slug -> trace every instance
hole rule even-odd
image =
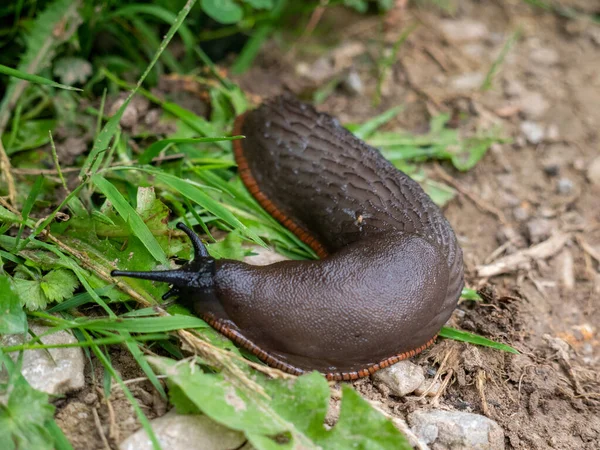
[[[234,133],[246,135],[246,139],[234,141],[234,153],[240,175],[246,187],[263,208],[314,250],[321,259],[309,261],[285,261],[265,266],[253,266],[239,261],[211,258],[197,235],[180,223],[177,227],[188,234],[196,251],[194,259],[177,270],[146,272],[113,271],[112,275],[168,282],[174,286],[164,297],[176,295],[214,328],[254,354],[269,365],[297,375],[316,369],[332,380],[351,380],[366,376],[403,359],[413,356],[431,345],[456,306],[463,286],[463,267],[462,252],[452,229],[440,210],[417,183],[386,160],[379,151],[354,136],[333,118],[289,96],[281,96],[236,119]]]

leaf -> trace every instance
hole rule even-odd
[[[255,9],[272,9],[274,6],[273,0],[243,0],[243,1],[251,6]]]
[[[467,288],[463,288],[461,294],[461,299],[477,301],[481,301],[482,299],[481,297],[475,289]]]
[[[511,346],[493,341],[478,335],[464,331],[448,327],[443,327],[438,335],[442,337],[473,344],[488,347],[507,352],[515,354],[519,354],[519,352]]]
[[[32,82],[36,84],[46,85],[54,87],[68,90],[72,90],[81,91],[81,89],[74,88],[69,85],[61,84],[45,78],[40,76],[29,74],[19,70],[8,67],[4,65],[0,64],[0,73],[24,80]]]
[[[10,374],[10,379],[6,391],[8,397],[5,403],[0,403],[0,448],[7,450],[25,449],[30,450],[50,450],[54,448],[54,440],[44,424],[53,421],[54,407],[49,403],[48,395],[32,388],[21,374],[13,367]],[[7,356],[3,356],[6,364]]]
[[[65,269],[52,270],[42,277],[34,275],[23,269],[20,265],[16,270],[15,276],[13,279],[14,286],[23,305],[30,310],[44,309],[48,303],[55,301],[59,302],[67,298],[71,297],[74,291],[79,286],[79,281],[72,271]],[[32,279],[26,278],[28,273],[36,278]]]
[[[41,288],[39,280],[31,280],[19,278],[13,278],[14,286],[23,305],[29,310],[33,310],[44,309],[47,304],[47,300]]]
[[[243,17],[243,9],[233,0],[202,0],[202,9],[211,18],[223,24],[233,24],[239,22]]]
[[[27,330],[26,320],[26,316],[24,311],[18,294],[12,285],[8,276],[4,275],[0,275],[0,335],[5,334],[12,334],[23,333]]]
[[[21,217],[18,216],[2,206],[0,206],[0,222],[4,222],[12,224],[13,223],[17,223],[21,222]]]
[[[52,301],[60,302],[67,298],[70,298],[75,290],[79,285],[78,279],[77,278],[72,271],[64,269],[57,270],[54,270],[45,275],[42,279],[40,286],[42,290],[49,302],[54,302]]]
[[[342,385],[342,400],[339,420],[331,432],[321,443],[322,448],[333,449],[341,449],[356,448],[356,441],[360,438],[361,444],[359,448],[368,449],[382,449],[412,450],[412,447],[404,436],[395,428],[393,424],[382,415],[376,411],[355,391],[347,385]]]
[[[54,119],[40,119],[38,120],[29,120],[20,124],[13,142],[11,146],[6,149],[7,153],[11,155],[18,152],[31,149],[38,148],[50,142],[49,131],[52,131],[56,126],[57,121]],[[3,143],[7,144],[9,138],[8,134],[3,134]]]
[[[202,412],[214,420],[230,428],[244,432],[253,446],[259,450],[282,449],[345,449],[349,448],[372,449],[411,449],[406,440],[390,421],[376,411],[350,387],[344,385],[340,419],[332,430],[327,430],[324,424],[330,393],[325,377],[315,372],[301,376],[294,380],[279,380],[269,379],[257,373],[252,379],[264,387],[267,398],[250,389],[234,386],[224,379],[223,375],[203,373],[195,367],[164,358],[150,357],[149,362],[168,377],[172,402],[183,412]]]

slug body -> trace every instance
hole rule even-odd
[[[331,379],[356,379],[420,352],[431,344],[454,309],[463,286],[463,268],[462,253],[453,231],[439,209],[415,181],[395,168],[376,150],[354,136],[333,118],[287,96],[283,95],[236,119],[235,134],[244,134],[246,139],[234,142],[234,153],[243,182],[262,207],[312,248],[322,259],[315,261],[285,261],[266,266],[253,266],[233,260],[214,260],[209,257],[197,236],[181,225],[195,243],[196,259],[177,271],[155,272],[118,272],[114,274],[166,281],[174,285],[173,291],[209,324],[270,365],[295,374],[317,369]]]

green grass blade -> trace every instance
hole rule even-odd
[[[106,197],[112,204],[117,211],[129,225],[133,234],[140,239],[140,240],[154,258],[163,265],[168,266],[168,260],[163,250],[147,226],[131,205],[125,199],[115,186],[100,175],[93,175],[92,182]]]
[[[207,143],[236,140],[244,138],[244,136],[233,136],[229,137],[213,137],[191,138],[175,138],[159,140],[150,145],[138,159],[138,164],[147,164],[169,145],[171,144],[186,143],[190,144],[201,143]]]
[[[61,84],[48,79],[37,75],[29,74],[20,70],[14,69],[1,64],[0,65],[0,74],[4,74],[13,77],[41,85],[45,85],[66,90],[79,91],[83,90],[78,88]]]
[[[111,330],[124,331],[134,333],[158,333],[178,330],[183,329],[191,329],[208,328],[207,323],[195,316],[181,315],[175,315],[170,316],[150,317],[121,318],[87,319],[73,322],[74,326],[96,331],[105,330]]]
[[[388,122],[395,117],[404,110],[404,105],[401,105],[391,108],[383,113],[367,121],[357,127],[348,127],[352,129],[353,134],[359,138],[364,140],[369,138],[376,130]]]
[[[499,343],[477,335],[467,332],[448,327],[443,327],[438,335],[442,337],[473,344],[488,347],[507,352],[515,354],[520,354],[517,350],[506,344]]]

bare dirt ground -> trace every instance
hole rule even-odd
[[[522,353],[517,356],[451,341],[443,341],[415,360],[448,387],[440,396],[396,398],[374,387],[368,378],[354,384],[365,397],[382,403],[390,414],[401,417],[413,410],[429,405],[483,414],[498,422],[505,431],[507,449],[600,449],[600,304],[600,184],[592,183],[591,162],[600,155],[600,28],[583,19],[569,20],[516,1],[496,2],[464,1],[452,17],[428,7],[395,11],[382,31],[380,19],[328,8],[312,35],[289,52],[271,41],[263,50],[253,69],[236,81],[256,100],[289,90],[305,97],[330,79],[351,70],[357,71],[364,86],[358,95],[338,87],[319,108],[338,116],[342,122],[362,122],[393,106],[404,104],[406,109],[387,127],[426,132],[431,115],[450,111],[453,125],[467,133],[499,125],[512,142],[495,145],[472,171],[460,173],[445,164],[428,167],[429,177],[454,184],[460,195],[444,209],[464,249],[467,285],[487,291],[484,302],[461,302],[452,320],[457,327],[512,345]],[[59,405],[58,421],[77,448],[105,448],[98,431],[102,429],[114,445],[139,426],[126,399],[111,397],[111,407],[91,388]],[[404,43],[383,84],[381,104],[373,106],[381,38],[391,44],[410,23],[421,23]],[[508,273],[487,278],[477,268],[544,242],[541,253]],[[142,382],[134,391],[151,418],[162,414],[167,406]],[[499,66],[490,90],[483,92],[478,88],[506,42],[519,29],[521,34]],[[127,379],[141,376],[125,356],[120,373]],[[584,11],[597,13],[597,1],[569,2]]]

